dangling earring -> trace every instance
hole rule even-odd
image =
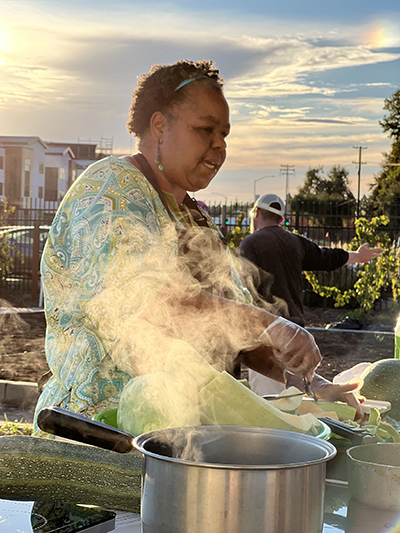
[[[158,145],[157,154],[157,158],[156,156],[155,162],[157,165],[159,170],[162,171],[163,171],[163,166],[161,162],[161,147],[160,149],[161,144],[159,141]]]

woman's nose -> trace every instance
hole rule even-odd
[[[218,149],[225,152],[227,144],[226,141],[225,136],[219,133],[216,133],[213,138],[212,147],[214,149]]]

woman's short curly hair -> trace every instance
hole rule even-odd
[[[202,60],[198,62],[194,62],[186,60],[182,60],[169,65],[153,65],[149,72],[138,77],[138,82],[134,92],[127,126],[127,131],[140,139],[148,128],[151,116],[157,111],[166,112],[174,106],[185,99],[186,93],[183,87],[177,91],[176,90],[180,83],[188,79],[202,77],[208,78],[215,89],[222,91],[223,81],[219,74],[219,70],[217,69],[212,61]]]

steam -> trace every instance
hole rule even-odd
[[[271,294],[271,289],[274,279],[273,275],[259,268],[253,263],[244,257],[240,257],[238,264],[238,268],[242,282],[249,291],[252,297],[253,303],[258,307],[262,308],[271,313],[278,316],[283,316],[289,319],[288,305],[284,300]],[[260,293],[266,295],[266,300],[261,297]]]
[[[153,374],[151,391],[145,397],[143,404],[152,401],[155,408],[159,408],[164,419],[168,418],[167,408],[187,402],[187,387],[165,386],[168,380],[160,379],[158,388],[155,384],[155,377],[167,373],[184,383],[192,385],[194,377],[189,368],[188,359],[182,358],[183,352],[198,354],[219,371],[231,369],[240,351],[253,342],[243,324],[243,315],[236,310],[236,306],[230,306],[229,310],[216,299],[206,309],[192,304],[202,291],[249,304],[248,293],[239,288],[234,259],[227,249],[211,230],[191,229],[179,234],[173,225],[168,224],[161,235],[146,230],[141,224],[132,227],[126,240],[112,252],[113,258],[100,291],[84,306],[88,321],[99,328],[100,333],[112,347],[110,354],[111,362],[134,377]],[[243,276],[252,293],[256,296],[257,270],[247,262],[241,268]],[[181,457],[199,460],[201,453],[193,449],[191,437],[182,448]],[[264,302],[262,306],[277,314],[278,306],[274,303]],[[192,401],[193,414],[198,416],[198,402]],[[181,395],[183,390],[186,397],[172,398],[173,395]]]
[[[171,446],[171,453],[172,457],[185,461],[200,462],[204,461],[204,454],[203,450],[204,445],[209,443],[218,439],[218,436],[211,433],[203,432],[201,430],[194,428],[176,428],[170,431],[167,430],[160,433],[159,441]]]
[[[243,327],[243,316],[234,309],[228,310],[216,301],[206,310],[197,308],[189,301],[200,295],[202,290],[215,295],[244,302],[246,297],[238,288],[234,278],[237,274],[231,256],[225,247],[208,231],[189,230],[179,238],[179,247],[184,254],[177,255],[178,247],[176,231],[174,227],[169,226],[162,238],[138,225],[132,231],[126,242],[116,251],[114,259],[105,279],[105,288],[87,304],[88,317],[97,324],[102,335],[114,343],[111,356],[115,364],[132,375],[163,371],[166,356],[174,339],[186,341],[219,370],[231,369],[238,353],[252,341]],[[272,310],[273,304],[264,304]]]

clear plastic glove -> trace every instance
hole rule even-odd
[[[320,400],[332,402],[339,401],[346,403],[357,410],[356,418],[364,419],[365,413],[361,403],[366,399],[362,397],[357,398],[355,393],[359,386],[357,382],[353,382],[337,384],[332,383],[321,376],[317,374],[315,374],[311,384],[313,392],[317,397]],[[303,384],[298,375],[295,375],[288,372],[284,372],[286,387],[295,386],[301,390],[303,390]]]
[[[268,326],[260,336],[259,341],[264,345],[273,347],[275,357],[284,364],[286,369],[297,375],[304,375],[312,382],[315,368],[320,364],[322,358],[318,347],[313,336],[300,326],[279,316],[273,323]]]
[[[314,379],[312,384],[314,393],[315,393],[318,399],[332,402],[339,401],[346,403],[356,409],[357,413],[356,418],[365,418],[365,413],[361,403],[366,399],[362,398],[358,398],[354,392],[358,387],[358,383],[336,384],[332,383],[323,379],[319,380]]]

